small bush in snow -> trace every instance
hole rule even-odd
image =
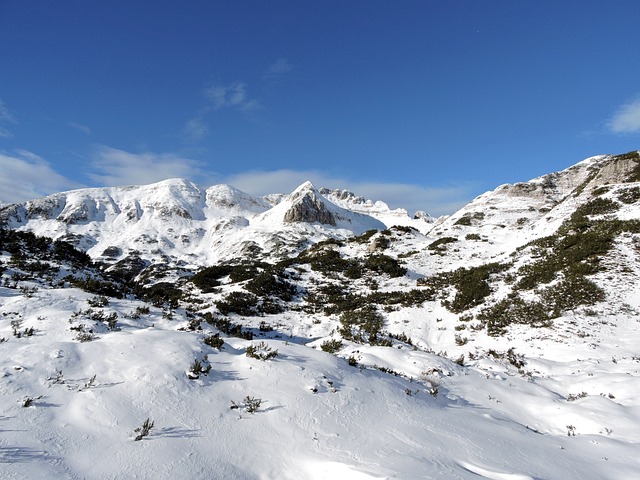
[[[134,431],[136,434],[133,441],[139,441],[150,434],[151,428],[152,430],[154,426],[154,422],[148,418],[143,422],[141,427],[136,428]]]
[[[205,336],[203,340],[205,344],[210,346],[219,350],[221,350],[224,343],[224,339],[220,338],[219,334],[215,334],[213,335]]]
[[[76,335],[75,339],[82,343],[93,341],[96,337],[93,333],[89,332],[80,332]]]
[[[256,345],[252,343],[247,347],[246,352],[246,356],[252,358],[260,360],[265,361],[269,359],[274,358],[278,355],[278,350],[273,350],[263,341]]]
[[[104,307],[108,305],[109,301],[107,297],[102,295],[103,296],[97,296],[90,299],[86,302],[92,307]]]
[[[329,339],[331,340],[327,340],[321,344],[321,350],[330,353],[335,353],[343,347],[343,345],[342,341],[335,339]]]
[[[230,409],[235,410],[233,409],[238,409],[242,408],[248,413],[254,413],[258,410],[261,405],[262,400],[258,398],[252,397],[247,395],[243,401],[239,405],[234,401],[231,402]]]
[[[206,375],[210,372],[212,368],[210,364],[205,367],[203,367],[201,362],[196,358],[191,365],[187,375],[189,379],[198,379],[201,374]]]

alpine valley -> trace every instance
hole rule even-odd
[[[632,479],[640,470],[640,152],[591,157],[565,170],[486,192],[452,215],[435,219],[424,212],[412,213],[359,197],[349,191],[318,188],[307,182],[291,193],[253,197],[225,184],[203,189],[188,180],[170,179],[153,185],[81,189],[0,207],[0,477],[4,479],[380,479]]]

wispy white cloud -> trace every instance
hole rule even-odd
[[[90,128],[84,125],[74,122],[67,122],[67,125],[72,128],[77,130],[85,134],[89,135],[93,134]]]
[[[197,116],[187,121],[184,126],[182,132],[182,137],[189,142],[196,142],[203,139],[208,135],[209,131],[208,127],[203,120],[202,116]]]
[[[12,114],[0,98],[0,123],[9,123],[16,124],[17,122]],[[7,129],[1,126],[0,127],[0,138],[10,138],[14,135]]]
[[[224,182],[253,195],[263,195],[269,193],[289,193],[306,181],[310,181],[317,187],[323,187],[349,190],[355,194],[375,201],[380,200],[385,202],[392,208],[406,208],[410,215],[421,209],[433,216],[437,216],[453,213],[471,200],[474,196],[471,185],[466,184],[443,187],[432,187],[413,184],[372,182],[348,180],[330,176],[320,171],[309,170],[305,171],[283,169],[272,171],[252,171],[239,173],[225,177]]]
[[[614,114],[607,124],[609,131],[616,133],[640,133],[640,96],[634,100],[621,106]]]
[[[261,78],[266,82],[267,86],[272,87],[280,83],[285,74],[289,72],[293,69],[293,65],[285,58],[279,58],[273,63],[269,66]]]
[[[87,175],[95,182],[105,186],[114,186],[148,184],[166,179],[179,177],[194,180],[207,176],[201,163],[195,160],[173,153],[132,153],[127,151],[106,146],[99,146],[91,156],[91,171]]]
[[[14,203],[33,199],[56,192],[81,187],[81,185],[61,175],[55,171],[49,162],[34,153],[24,150],[18,150],[12,153],[0,152],[0,190],[0,202]]]
[[[257,100],[248,98],[246,86],[243,82],[236,82],[228,85],[220,84],[215,84],[205,89],[204,94],[207,99],[211,102],[211,107],[215,110],[226,108],[236,108],[244,112],[249,112],[259,108],[259,103]]]
[[[227,183],[253,195],[262,195],[270,193],[289,193],[306,181],[311,181],[317,187],[324,187],[350,190],[355,194],[375,201],[382,200],[392,208],[405,208],[411,214],[420,209],[434,216],[454,213],[473,198],[472,185],[457,185],[446,187],[432,187],[414,184],[355,181],[336,177],[317,170],[298,170],[248,171],[226,176],[216,175],[199,162],[176,153],[134,153],[106,146],[99,146],[92,152],[88,178],[100,186],[116,186],[149,184],[169,178],[181,177],[198,182],[205,186],[217,183]],[[51,164],[36,154],[23,150],[10,153],[0,152],[0,202],[12,203],[37,198],[55,192],[84,187],[55,171]]]

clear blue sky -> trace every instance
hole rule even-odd
[[[348,188],[369,198],[385,200],[392,206],[437,214],[449,213],[483,191],[567,167],[589,156],[604,153],[620,153],[640,148],[640,5],[638,1],[401,0],[177,1],[52,1],[0,0],[0,201],[16,201],[74,187],[150,183],[167,177],[186,177],[203,186],[225,182],[251,193],[288,192],[308,178],[318,186]]]

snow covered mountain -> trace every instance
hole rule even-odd
[[[487,192],[451,216],[429,222],[345,191],[318,189],[307,182],[291,193],[255,198],[223,184],[204,190],[181,179],[146,186],[77,190],[0,209],[0,352],[0,478],[93,478],[372,479],[376,478],[531,479],[635,479],[640,468],[637,452],[640,437],[640,152],[593,157],[565,170]]]
[[[372,229],[382,229],[396,222],[424,229],[429,223],[422,219],[410,219],[405,210],[393,211],[381,202],[367,202],[359,204],[333,201],[335,196],[323,195],[308,181],[289,195],[269,195],[262,198],[254,198],[228,185],[216,185],[205,190],[183,179],[172,179],[146,186],[84,189],[61,193],[3,208],[0,212],[0,221],[8,226],[67,241],[93,256],[114,260],[133,255],[152,261],[162,259],[184,264],[199,265],[246,256],[271,257],[294,253],[313,242],[329,238],[345,238]]]

